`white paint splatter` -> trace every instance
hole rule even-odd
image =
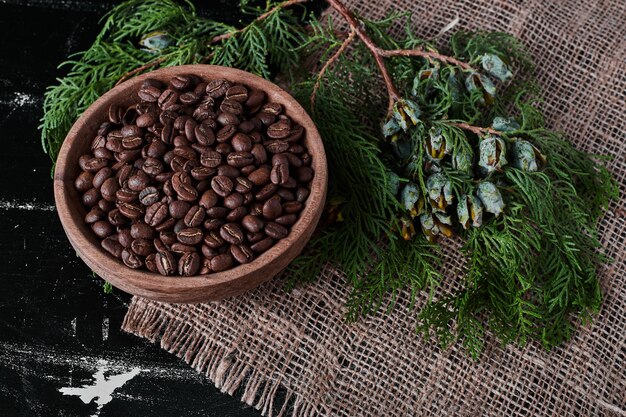
[[[106,341],[108,339],[109,333],[109,319],[108,317],[104,317],[103,319],[102,326],[102,335],[103,341]]]
[[[75,338],[77,334],[77,317],[74,317],[71,322],[72,332],[72,334]]]
[[[42,211],[54,211],[56,206],[52,205],[42,204],[35,201],[29,202],[8,201],[4,200],[0,200],[0,210],[8,210],[13,209],[33,211],[37,210]]]
[[[92,385],[84,385],[78,388],[66,387],[60,388],[59,391],[65,395],[77,395],[85,404],[89,404],[95,399],[98,407],[96,413],[91,417],[98,417],[103,406],[112,400],[114,391],[122,386],[140,373],[142,369],[135,367],[128,372],[115,375],[110,375],[107,379],[104,375],[109,368],[107,360],[98,360],[97,364],[98,368],[94,375],[95,381]]]

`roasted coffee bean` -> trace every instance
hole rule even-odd
[[[298,141],[302,137],[304,132],[304,128],[299,125],[295,125],[297,126],[292,126],[291,129],[290,134],[285,138],[284,139],[286,142],[291,143]]]
[[[239,152],[251,152],[253,144],[252,143],[252,139],[247,135],[243,133],[236,133],[231,140],[231,144],[234,151]]]
[[[243,203],[243,196],[239,193],[235,192],[225,197],[224,198],[224,206],[229,209],[234,209],[241,206]]]
[[[148,102],[157,102],[157,101],[161,94],[161,90],[159,88],[152,86],[144,86],[139,90],[138,95],[141,100]]]
[[[123,249],[121,255],[123,263],[127,266],[133,269],[137,269],[143,266],[143,262],[142,262],[141,258],[131,251],[127,249]]]
[[[296,201],[303,203],[308,197],[310,193],[309,189],[304,187],[299,187],[296,191]]]
[[[94,175],[92,183],[94,188],[101,188],[102,185],[105,181],[106,180],[114,175],[114,173],[112,169],[108,167],[105,167],[101,169]]]
[[[187,228],[183,229],[177,233],[177,237],[178,241],[184,244],[189,245],[195,245],[199,243],[203,240],[203,233],[201,229],[195,227],[193,228]]]
[[[253,112],[259,108],[262,104],[265,99],[265,94],[262,90],[253,89],[249,91],[247,101],[246,99],[245,106],[248,107]]]
[[[168,213],[168,206],[166,203],[159,201],[147,207],[146,212],[144,218],[145,223],[153,227],[155,227],[165,220]]]
[[[246,215],[242,220],[242,226],[248,231],[252,233],[258,233],[263,229],[264,223],[259,217],[252,215]]]
[[[215,151],[211,150],[207,150],[200,155],[200,162],[204,167],[214,168],[218,167],[221,163],[222,159],[222,155]]]
[[[248,92],[247,88],[242,85],[234,85],[227,90],[225,94],[226,99],[234,100],[241,103],[245,103],[248,98]]]
[[[220,105],[220,110],[225,113],[228,113],[233,114],[237,116],[241,115],[243,113],[243,109],[242,104],[237,101],[230,99],[224,99]]]
[[[246,240],[251,244],[253,244],[259,242],[267,237],[263,232],[254,233],[248,232],[246,235]]]
[[[104,199],[111,202],[115,202],[117,198],[116,195],[119,189],[119,184],[115,178],[108,178],[103,183],[100,188],[100,193]]]
[[[276,239],[281,239],[287,236],[289,232],[285,227],[278,224],[274,222],[268,222],[264,228],[264,232],[270,237]]]
[[[218,203],[219,197],[217,193],[211,189],[204,192],[202,196],[199,201],[199,205],[206,209],[213,207]]]
[[[179,100],[182,104],[186,105],[190,105],[195,104],[199,102],[201,97],[193,92],[187,92],[180,95]]]
[[[121,258],[121,255],[124,248],[122,246],[114,237],[108,237],[101,241],[101,245],[103,249],[104,249],[109,253],[116,258]]]
[[[132,243],[134,239],[132,237],[130,233],[130,229],[121,229],[117,234],[117,239],[120,244],[125,248],[130,248]]]
[[[83,158],[79,159],[80,168],[86,171],[92,173],[96,173],[101,169],[107,166],[109,162],[106,158],[89,158],[91,157]]]
[[[277,184],[269,183],[262,187],[255,195],[256,200],[260,201],[264,201],[271,197],[273,195],[274,195],[278,188]]]
[[[115,208],[115,204],[114,202],[110,202],[104,199],[101,199],[96,206],[105,212],[108,212],[114,209]]]
[[[179,275],[186,276],[191,276],[195,275],[198,271],[200,267],[200,257],[197,252],[189,252],[182,255],[179,260],[178,265],[178,271]]]
[[[188,201],[175,200],[170,203],[168,208],[170,216],[175,219],[182,219],[186,216],[190,209],[191,205]]]
[[[142,135],[142,129],[139,127],[135,125],[126,125],[128,126],[123,126],[120,130],[121,135],[122,133],[122,138],[136,137]]]
[[[236,128],[234,124],[226,124],[216,132],[216,139],[218,143],[223,143],[231,139],[236,132]]]
[[[228,165],[238,168],[240,168],[254,163],[254,157],[251,153],[247,152],[230,152],[227,157],[227,161]]]
[[[217,219],[221,219],[225,218],[228,214],[230,210],[224,207],[216,206],[208,209],[206,211],[208,217]]]
[[[293,201],[295,200],[295,196],[293,192],[284,188],[280,187],[279,187],[276,193],[276,194],[280,196],[283,201]]]
[[[171,247],[174,243],[178,243],[177,237],[175,232],[172,230],[163,230],[159,232],[159,239],[166,245]],[[172,225],[174,223],[174,219],[167,219],[172,221]]]
[[[220,248],[224,243],[224,239],[222,239],[219,233],[219,231],[212,231],[207,235],[205,236],[203,240],[205,245],[206,245],[211,248],[216,249]]]
[[[106,144],[106,140],[105,136],[98,134],[100,135],[96,135],[92,141],[91,148],[92,151],[95,151],[97,149],[104,148]]]
[[[227,222],[240,222],[243,217],[247,214],[247,209],[243,206],[239,206],[232,210],[227,214],[225,218]]]
[[[217,116],[216,120],[221,126],[230,125],[236,126],[240,123],[240,121],[237,115],[230,113],[224,112],[220,112]]]
[[[288,163],[278,163],[274,165],[271,171],[270,176],[271,183],[280,185],[284,184],[288,181],[289,177],[289,168]],[[286,158],[285,161],[286,162]]]
[[[124,137],[122,140],[122,145],[124,149],[131,150],[135,150],[139,148],[143,145],[143,140],[141,137],[137,136],[132,136],[134,137]]]
[[[133,220],[140,218],[144,214],[144,210],[139,206],[132,203],[119,202],[117,206],[121,214],[130,219]]]
[[[245,264],[251,262],[254,257],[254,253],[249,247],[244,244],[238,245],[230,245],[230,252],[234,259],[241,264]]]
[[[163,231],[169,230],[173,228],[176,222],[176,219],[170,218],[164,221],[156,226],[155,225],[155,230],[160,232]]]
[[[248,178],[253,184],[257,186],[261,186],[267,184],[270,180],[270,174],[271,172],[269,167],[264,165],[256,170],[249,174]]]
[[[167,151],[167,146],[162,141],[156,140],[149,144],[147,149],[146,154],[147,159],[152,158],[159,161],[161,166],[164,166],[160,159],[156,159],[162,157]]]
[[[157,252],[164,252],[169,251],[169,246],[171,246],[166,244],[159,238],[155,238],[153,241],[153,245]]]
[[[159,97],[158,100],[158,104],[160,108],[164,110],[171,109],[176,103],[179,97],[178,93],[172,89],[167,88]]]
[[[157,269],[160,274],[166,276],[174,274],[175,270],[176,260],[174,256],[171,252],[167,251],[163,251],[157,253],[155,261],[156,261]]]
[[[267,237],[255,243],[250,246],[253,252],[260,253],[267,251],[273,244],[274,242],[272,238],[271,237]]]
[[[268,157],[267,152],[264,146],[259,143],[256,143],[252,148],[250,152],[251,152],[255,159],[255,163],[258,165],[267,163]]]
[[[233,182],[235,191],[236,191],[243,194],[251,191],[254,185],[248,178],[242,177],[237,177]]]
[[[100,199],[100,194],[98,190],[94,188],[91,188],[84,193],[82,197],[82,201],[84,205],[88,207],[92,207],[96,205]]]
[[[102,220],[101,220],[92,224],[92,229],[97,236],[102,239],[103,239],[113,234],[115,231],[113,227],[109,222]]]
[[[158,272],[158,271],[156,263],[156,253],[155,253],[148,255],[145,259],[145,265],[148,270],[155,273]]]
[[[139,171],[128,179],[127,186],[130,190],[134,191],[139,192],[148,186],[150,182],[150,178],[143,171]]]
[[[232,84],[228,81],[223,79],[218,79],[209,81],[206,87],[206,94],[213,98],[219,98],[225,95],[225,94]]]
[[[75,188],[80,192],[84,192],[88,190],[93,187],[93,180],[94,176],[92,173],[82,171],[78,176],[75,181]]]
[[[291,144],[288,150],[289,153],[296,154],[300,154],[304,152],[305,151],[303,146],[298,144]]]
[[[184,222],[186,226],[191,227],[199,227],[203,223],[206,213],[202,207],[197,205],[190,208],[184,218]]]
[[[299,185],[296,180],[292,177],[289,177],[282,185],[281,183],[282,187],[283,187],[287,189],[294,189]]]
[[[172,242],[170,247],[171,251],[177,254],[182,254],[192,252],[196,252],[196,248],[193,246],[183,244],[177,241],[176,240],[176,235],[174,235],[174,242]]]
[[[134,239],[131,244],[131,250],[135,253],[141,256],[146,256],[155,252],[156,250],[154,246],[153,241],[145,239]]]
[[[154,125],[158,119],[156,113],[150,112],[142,114],[138,117],[136,121],[136,125],[141,128],[145,128]]]
[[[211,186],[213,190],[220,196],[224,197],[231,193],[233,189],[233,183],[231,179],[223,175],[219,175],[214,177],[211,181]]]
[[[217,174],[220,175],[225,176],[231,179],[231,180],[236,178],[241,175],[241,171],[237,168],[229,165],[220,165],[217,170]]]
[[[128,221],[128,218],[123,215],[120,211],[119,209],[115,208],[110,211],[107,216],[108,222],[117,227],[125,225]]]
[[[283,209],[285,213],[290,214],[297,213],[301,211],[303,206],[301,202],[295,201],[290,201],[292,202],[287,202],[283,204]]]
[[[164,165],[162,161],[156,158],[152,157],[147,157],[142,166],[142,171],[149,175],[155,176],[163,172],[164,168]],[[157,143],[163,143],[161,142],[154,142]]]
[[[210,178],[218,171],[214,168],[210,168],[205,166],[201,166],[199,167],[194,167],[191,171],[190,173],[193,178],[200,181]],[[200,193],[201,191],[199,185],[197,188]]]
[[[131,225],[130,231],[131,235],[134,239],[153,239],[155,230],[150,226],[144,223],[135,223]]]
[[[96,222],[105,218],[105,213],[103,210],[96,206],[97,207],[94,207],[85,215],[84,220],[87,224],[91,224]]]
[[[291,126],[288,120],[279,120],[279,121],[268,126],[267,131],[267,137],[274,139],[283,139],[289,136],[291,132]],[[289,147],[287,146],[285,150]]]
[[[218,255],[219,255],[219,252],[212,248],[211,248],[205,244],[201,246],[201,252],[204,257],[209,258],[209,259]]]
[[[274,219],[274,223],[275,222],[280,225],[285,226],[289,226],[294,225],[298,218],[296,214],[287,214],[282,216],[281,216]]]
[[[212,128],[208,124],[202,123],[195,127],[194,134],[195,132],[195,137],[198,143],[205,146],[210,146],[215,142],[216,138],[215,134]]]
[[[140,156],[142,150],[138,149],[134,150],[129,149],[125,149],[116,155],[116,159],[123,162],[131,162]]]
[[[289,147],[289,145],[287,142],[277,139],[279,140],[272,140],[265,143],[265,147],[267,151],[274,154],[279,153],[285,152]]]
[[[296,175],[295,173],[296,180],[302,183],[306,183],[312,180],[314,174],[312,169],[309,167],[304,166],[296,169]]]
[[[212,218],[211,218],[204,221],[203,226],[206,230],[211,231],[216,231],[227,222],[226,221],[222,219]]]
[[[280,200],[280,196],[275,196],[271,198],[264,202],[263,209],[263,216],[267,219],[272,220],[278,217],[282,214],[283,210]]]
[[[241,229],[237,224],[233,223],[228,223],[220,228],[220,236],[227,242],[234,244],[239,244],[243,241],[244,237],[243,231]]]
[[[210,261],[210,267],[212,271],[216,272],[220,272],[229,269],[233,266],[233,259],[231,254],[223,254],[213,257]]]
[[[185,75],[183,74],[181,75],[177,75],[173,77],[170,81],[170,85],[179,90],[184,90],[188,89],[191,85],[191,81],[192,79],[189,75]]]
[[[256,116],[261,122],[263,125],[268,126],[274,123],[276,119],[276,115],[272,114],[272,113],[261,110]]]

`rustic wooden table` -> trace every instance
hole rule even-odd
[[[103,293],[102,280],[94,277],[73,251],[62,229],[54,207],[49,158],[42,151],[37,125],[42,114],[43,90],[65,71],[55,67],[71,53],[85,49],[92,41],[99,28],[98,20],[116,1],[0,0],[0,65],[0,266],[0,416],[161,416],[256,416],[257,411],[222,393],[183,362],[146,341],[120,332],[120,327],[130,296],[117,290],[108,295]],[[200,12],[235,21],[229,1],[213,1]]]

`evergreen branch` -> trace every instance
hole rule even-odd
[[[253,20],[252,24],[260,22],[279,11],[297,4],[302,4],[307,2],[311,0],[288,0],[278,4],[262,14]],[[213,45],[229,39],[234,36],[237,36],[244,32],[244,29],[241,29],[214,36],[213,38],[209,40],[208,44]]]
[[[445,123],[451,126],[459,128],[464,130],[469,131],[479,136],[486,134],[490,134],[500,136],[504,133],[492,128],[487,128],[475,126],[462,122],[451,122],[445,121]]]
[[[388,50],[378,49],[378,53],[384,57],[422,57],[430,60],[434,59],[443,63],[457,66],[467,71],[477,71],[469,64],[453,57],[447,56],[435,51],[428,51],[421,49],[400,49]]]
[[[334,55],[330,57],[321,69],[318,74],[316,80],[313,90],[311,94],[310,103],[311,109],[313,109],[315,105],[315,101],[317,93],[321,83],[322,78],[327,69],[331,67],[338,58],[346,49],[350,44],[354,38],[356,33],[354,30],[351,30],[346,38],[342,43]]]

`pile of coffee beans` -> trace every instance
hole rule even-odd
[[[267,101],[265,92],[223,79],[203,80],[193,75],[178,75],[165,83],[151,79],[144,81],[138,93],[138,102],[127,109],[114,105],[108,109],[108,121],[101,124],[91,144],[91,153],[80,157],[79,164],[82,171],[74,183],[87,210],[85,221],[101,241],[102,248],[131,268],[144,269],[164,275],[189,276],[221,271],[249,262],[288,235],[310,193],[310,183],[314,175],[310,156],[302,141],[304,129],[288,117],[280,104]]]

